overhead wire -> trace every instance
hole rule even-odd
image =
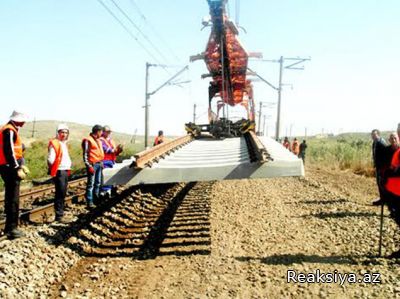
[[[147,18],[142,11],[138,5],[135,0],[130,0],[130,2],[133,7],[142,19],[150,28],[153,32],[160,40],[168,51],[174,58],[178,63],[180,60],[179,58],[166,41],[162,36],[155,28]]]
[[[102,0],[97,0],[103,7],[124,29],[130,36],[131,38],[135,40],[142,49],[156,62],[160,64],[160,63],[159,59],[155,57],[153,53],[149,51],[149,49],[142,43],[140,41],[132,32],[128,27],[126,27],[124,23],[106,6]]]
[[[163,59],[164,61],[168,61],[168,60],[165,56],[158,48],[148,37],[147,35],[143,33],[143,32],[129,16],[114,0],[110,0],[114,5],[125,17],[129,22],[138,32],[151,46]]]

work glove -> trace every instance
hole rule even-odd
[[[93,175],[95,172],[94,168],[91,166],[90,165],[87,169],[88,173]]]
[[[24,170],[20,167],[17,170],[17,178],[20,180],[24,180],[26,178],[26,174]]]
[[[67,170],[67,176],[70,177],[71,175],[71,170]]]
[[[22,165],[21,168],[27,176],[28,175],[30,174],[30,171],[28,167],[24,165]]]

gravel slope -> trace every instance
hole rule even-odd
[[[173,246],[168,249],[169,254],[163,254],[163,248],[155,259],[138,260],[134,258],[94,258],[84,259],[73,268],[65,279],[69,294],[76,296],[105,296],[148,298],[217,298],[304,297],[336,298],[351,297],[372,297],[383,298],[398,296],[400,291],[400,270],[395,261],[374,257],[377,253],[379,218],[379,209],[368,205],[376,193],[373,179],[365,178],[344,172],[331,172],[313,168],[308,179],[289,178],[216,182],[208,194],[196,197],[197,192],[183,201],[170,225],[164,244],[168,244],[168,236],[176,237],[176,229],[181,226],[180,209],[187,212],[187,206],[199,205],[210,207],[208,223],[188,218],[185,228],[185,236],[174,240]],[[288,269],[306,273],[315,271],[362,274],[368,272],[380,272],[381,284],[347,283],[326,284],[286,283]],[[395,247],[394,237],[397,229],[392,221],[385,217],[385,253],[389,254]],[[195,188],[211,188],[206,183],[198,183]],[[207,240],[207,232],[210,232],[209,243],[200,241]],[[199,226],[206,235],[199,236]],[[203,247],[199,253],[198,248],[199,242]]]
[[[389,298],[400,297],[400,272],[398,261],[376,257],[377,251],[380,208],[370,206],[370,202],[376,195],[374,180],[349,173],[310,168],[306,179],[286,178],[263,180],[223,181],[212,184],[197,182],[173,211],[173,218],[169,217],[168,230],[159,232],[163,241],[155,257],[119,256],[115,254],[111,257],[81,256],[79,251],[73,251],[67,246],[56,247],[46,242],[34,231],[26,241],[0,243],[0,297],[13,287],[26,298],[35,291],[51,297],[96,298],[257,298],[274,297],[323,298]],[[353,272],[359,275],[368,272],[379,272],[381,284],[352,283],[287,283],[287,273],[289,269],[306,273],[315,271],[345,273]],[[400,245],[397,228],[385,210],[384,255],[388,255]],[[17,276],[28,282],[29,287],[15,282]],[[44,256],[51,260],[40,263]],[[18,256],[12,263],[9,256]],[[55,279],[49,277],[52,272]]]

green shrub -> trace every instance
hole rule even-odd
[[[310,163],[317,165],[345,170],[346,169],[350,169],[356,173],[360,174],[369,175],[373,175],[373,169],[371,153],[371,145],[369,141],[361,139],[353,139],[340,138],[336,139],[311,139],[308,143],[308,151],[307,155]]]

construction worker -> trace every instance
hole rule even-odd
[[[155,139],[153,145],[154,146],[158,145],[164,142],[164,137],[163,132],[161,129],[158,133],[158,135]]]
[[[372,151],[373,163],[375,168],[375,172],[376,180],[380,197],[371,204],[375,205],[379,205],[383,204],[383,200],[382,198],[383,194],[382,177],[382,173],[385,156],[385,152],[386,144],[385,140],[380,136],[380,131],[376,129],[374,129],[371,133],[371,137],[373,141],[372,147]]]
[[[304,141],[299,145],[299,152],[298,157],[302,159],[303,160],[303,164],[305,164],[305,152],[307,148],[306,140],[302,140]]]
[[[49,169],[49,173],[52,177],[55,185],[55,199],[54,203],[55,215],[55,221],[63,223],[67,223],[71,221],[64,217],[64,204],[68,186],[68,177],[69,177],[72,164],[67,144],[69,133],[69,127],[65,124],[59,124],[57,128],[56,138],[49,141],[48,150],[48,156],[47,160]]]
[[[392,133],[389,138],[390,146],[388,147],[389,151],[386,153],[391,160],[388,168],[384,170],[382,177],[382,186],[383,184],[385,202],[388,206],[390,212],[390,216],[394,219],[398,226],[400,226],[400,151],[399,138],[396,133]],[[400,249],[389,256],[392,258],[400,258]]]
[[[288,137],[285,137],[284,139],[283,146],[290,151],[290,143]]]
[[[16,239],[24,236],[24,233],[18,229],[19,207],[20,181],[24,179],[28,173],[27,169],[23,164],[23,156],[22,141],[19,132],[27,120],[27,116],[20,112],[14,111],[10,117],[9,122],[0,129],[0,174],[5,184],[5,208],[6,220],[4,232],[9,239]]]
[[[299,143],[297,139],[298,138],[294,138],[293,143],[292,141],[291,149],[292,153],[296,155],[297,157],[299,153]]]
[[[115,164],[116,158],[123,150],[123,146],[120,144],[116,145],[116,144],[112,138],[111,135],[112,132],[109,126],[105,125],[103,129],[103,133],[101,139],[102,146],[104,153],[103,167],[106,168],[113,168],[114,164]],[[102,196],[111,197],[111,194],[112,186],[108,185],[104,185],[103,187],[102,185],[102,193],[101,191]]]
[[[87,181],[86,192],[85,196],[88,208],[90,209],[95,207],[94,201],[99,199],[100,188],[102,179],[102,173],[104,154],[100,138],[103,132],[103,127],[99,125],[95,125],[92,129],[91,133],[88,137],[83,139],[82,143],[83,155],[83,160],[87,170]]]

